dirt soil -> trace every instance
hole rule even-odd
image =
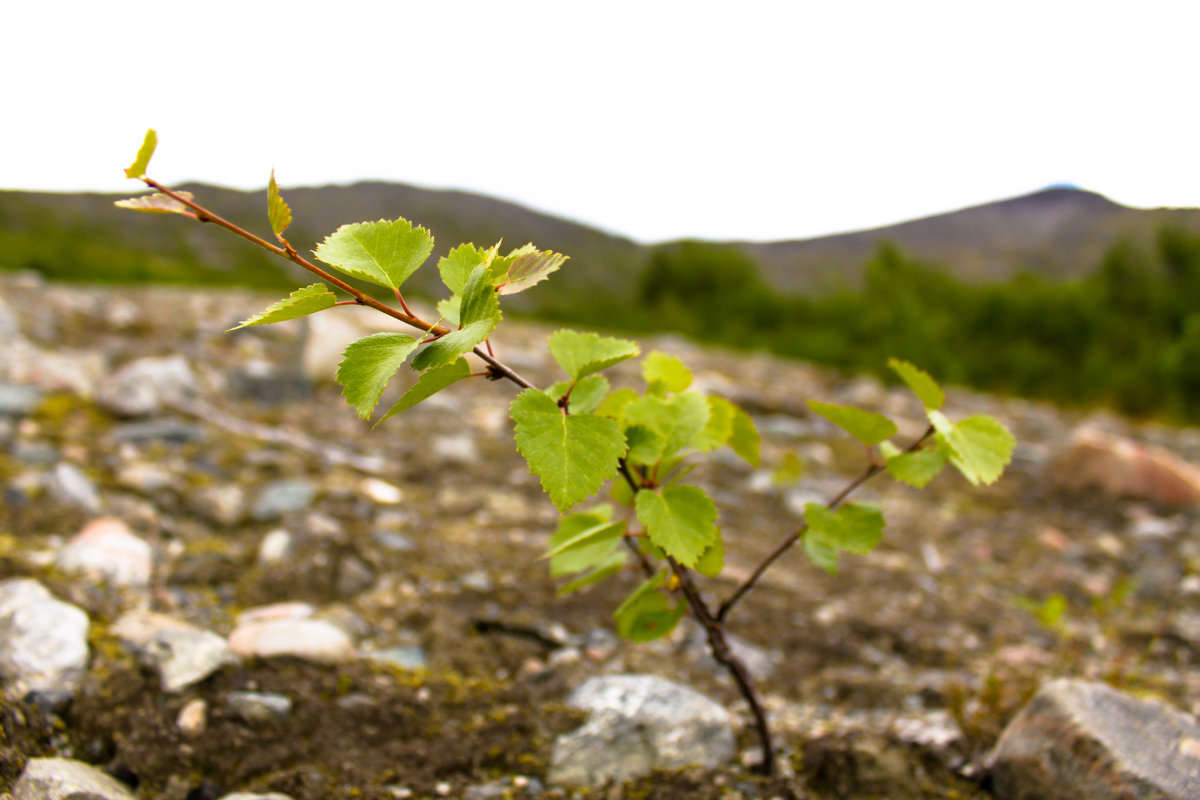
[[[1197,710],[1200,646],[1178,623],[1200,610],[1198,596],[1179,588],[1200,572],[1196,517],[1100,497],[1060,497],[1044,488],[1046,458],[1088,414],[952,390],[948,410],[955,418],[986,411],[1004,419],[1023,444],[1011,471],[997,486],[976,490],[954,476],[939,477],[924,493],[881,480],[858,496],[882,505],[889,524],[884,544],[869,557],[846,557],[839,576],[827,576],[794,552],[734,611],[727,629],[766,653],[775,668],[760,684],[778,739],[784,775],[768,780],[753,772],[756,744],[751,720],[732,683],[696,652],[692,626],[657,644],[559,647],[554,643],[612,630],[611,611],[639,581],[633,572],[561,599],[540,558],[557,517],[514,451],[505,408],[513,393],[501,383],[461,387],[371,431],[327,384],[274,394],[249,380],[246,363],[264,362],[280,380],[294,380],[302,341],[298,326],[226,336],[218,332],[271,300],[242,294],[15,287],[5,297],[42,348],[103,352],[111,364],[138,356],[183,353],[200,376],[207,407],[255,425],[303,432],[320,442],[383,459],[378,477],[402,489],[403,502],[385,509],[363,497],[364,472],[309,452],[229,431],[213,419],[175,410],[163,416],[203,427],[199,440],[132,442],[113,433],[127,422],[73,392],[47,392],[36,413],[16,427],[0,460],[0,482],[9,484],[0,518],[0,577],[33,576],[92,616],[92,666],[79,696],[58,715],[40,712],[31,699],[7,698],[0,707],[0,792],[8,788],[28,757],[59,754],[101,765],[149,799],[207,800],[232,791],[284,792],[297,800],[482,796],[478,786],[503,779],[507,796],[615,798],[990,798],[983,758],[1009,719],[1045,678],[1064,675],[1102,679]],[[796,522],[799,504],[831,495],[861,468],[863,453],[807,413],[806,398],[859,404],[899,416],[903,432],[920,432],[920,405],[894,388],[760,356],[711,351],[666,338],[657,344],[684,357],[704,385],[747,405],[764,431],[764,471],[756,472],[730,458],[710,458],[693,476],[716,498],[729,553],[726,575],[704,584],[706,598],[721,599]],[[739,762],[719,771],[683,770],[584,791],[543,785],[556,736],[577,726],[583,717],[563,705],[566,695],[588,675],[646,671],[685,682],[724,703],[738,721]],[[429,667],[415,672],[362,660],[329,667],[282,659],[229,667],[182,693],[170,694],[106,630],[121,610],[140,603],[227,634],[238,610],[283,599],[307,601],[359,630],[363,644],[420,644]],[[53,502],[23,477],[41,468],[13,456],[18,443],[45,443],[84,468],[104,496],[106,507],[154,545],[159,559],[150,593],[134,599],[59,573],[39,557],[79,530],[91,515]],[[317,487],[312,505],[278,520],[215,520],[193,497],[208,487],[242,486],[248,495],[280,478],[303,478]],[[498,353],[542,384],[555,378],[540,349],[546,330],[509,323],[497,333]],[[232,690],[288,694],[295,708],[280,720],[251,724],[229,711],[223,699]],[[1197,435],[1100,416],[1090,420],[1115,431],[1200,454]],[[280,526],[303,533],[296,554],[268,569],[256,557],[263,535]],[[174,476],[166,487],[142,488],[120,475],[132,464],[163,466]],[[184,704],[197,698],[208,704],[207,729],[189,738],[176,722]],[[769,472],[791,451],[808,465],[799,484],[775,486]],[[1028,609],[1057,593],[1068,603],[1061,618],[1039,621]],[[415,542],[412,551],[381,548],[375,533],[390,526]],[[1137,525],[1161,519],[1175,534],[1139,539]],[[351,563],[367,567],[370,581],[347,583]],[[123,302],[140,310],[131,319],[114,315]]]

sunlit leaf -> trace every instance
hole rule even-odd
[[[377,333],[357,340],[347,347],[337,371],[337,382],[343,386],[343,395],[355,408],[357,414],[364,419],[369,417],[388,383],[405,360],[417,347],[418,339],[396,333]]]
[[[583,549],[606,543],[619,542],[625,531],[625,521],[616,521],[597,524],[574,533],[574,535],[562,541],[552,542],[551,549],[547,552],[546,557],[553,557],[564,553]]]
[[[472,244],[463,244],[451,250],[449,254],[439,260],[438,268],[444,284],[456,295],[461,295],[472,272],[480,265],[488,265],[495,256],[495,248],[485,249],[478,248]]]
[[[658,590],[666,583],[666,574],[660,572],[637,587],[622,603],[614,613],[618,635],[639,642],[650,641],[667,635],[674,629],[686,608],[686,604],[681,602],[673,604],[669,598]]]
[[[550,274],[559,269],[568,257],[551,251],[535,251],[531,253],[521,253],[514,258],[508,270],[506,278],[498,288],[500,294],[508,295],[520,292],[547,278]]]
[[[466,359],[460,358],[451,363],[428,369],[421,373],[416,383],[405,392],[381,420],[381,422],[418,404],[451,385],[469,377],[471,372]]]
[[[642,368],[643,376],[651,392],[658,393],[668,392],[675,393],[685,391],[692,383],[692,374],[682,361],[676,357],[661,351],[652,351],[642,360]]]
[[[696,391],[687,391],[669,398],[648,394],[628,404],[625,408],[624,420],[627,424],[642,425],[656,431],[662,436],[664,443],[661,457],[671,456],[683,447],[690,446],[704,428],[709,416],[709,407],[704,397]]]
[[[574,387],[571,391],[569,400],[568,413],[577,414],[585,414],[594,412],[609,391],[610,385],[605,375],[593,374],[575,382]],[[548,392],[551,396],[558,398],[564,395],[571,386],[571,381],[562,381],[551,386]]]
[[[483,342],[500,321],[501,315],[496,294],[490,282],[486,265],[479,265],[473,271],[464,289],[459,311],[461,329],[449,333],[426,346],[413,360],[412,368],[420,371],[451,363]]]
[[[353,277],[392,289],[399,288],[404,282],[431,254],[434,243],[433,238],[426,229],[412,226],[407,220],[397,219],[343,225],[320,244],[313,255],[320,260]]]
[[[269,220],[273,233],[280,238],[292,222],[292,216],[290,208],[280,195],[273,170],[272,169],[268,187],[268,212]]]
[[[535,388],[521,392],[511,405],[510,414],[516,424],[516,442],[518,449],[558,509],[564,511],[597,492],[605,482],[615,476],[618,470],[618,460],[626,448],[625,438],[616,422],[610,419],[593,415],[565,415],[551,396]]]
[[[723,540],[718,531],[717,540],[706,550],[697,563],[696,570],[707,577],[716,577],[724,568],[725,551]]]
[[[742,408],[736,407],[733,419],[733,431],[729,444],[730,448],[738,455],[752,466],[758,467],[760,462],[760,436],[752,419]]]
[[[717,509],[709,497],[696,486],[673,486],[660,491],[642,491],[637,494],[635,502],[637,515],[651,542],[685,566],[694,567],[702,554],[717,538]]]
[[[336,302],[336,297],[325,284],[316,283],[294,291],[287,298],[272,305],[263,311],[243,321],[229,331],[236,330],[250,326],[274,323],[299,318],[332,307]]]
[[[116,207],[142,212],[153,213],[175,213],[194,216],[194,212],[187,206],[173,197],[160,193],[155,193],[113,202]],[[193,199],[192,193],[184,191],[177,191],[176,194],[189,200]]]
[[[945,399],[944,392],[932,377],[926,372],[903,360],[893,358],[887,363],[917,396],[928,411],[935,411],[944,405]]]
[[[737,408],[733,403],[720,397],[710,396],[706,398],[709,411],[707,422],[701,431],[692,442],[692,447],[701,452],[707,452],[718,448],[728,443],[733,434],[733,421]]]
[[[140,178],[144,176],[157,144],[156,130],[148,129],[134,161],[125,171],[126,178]]]
[[[866,554],[875,548],[882,539],[885,522],[880,510],[873,505],[849,503],[841,506],[835,511],[816,503],[806,503],[805,515],[809,528],[805,536],[833,547],[859,554]]]
[[[898,431],[895,423],[881,414],[862,410],[851,406],[844,406],[809,400],[808,407],[813,411],[849,433],[865,445],[870,446],[888,439]]]
[[[586,376],[603,370],[639,354],[640,350],[635,342],[627,340],[564,329],[553,333],[547,343],[553,357],[567,375],[576,380]]]
[[[992,417],[984,415],[973,416],[953,425],[940,411],[930,411],[928,415],[941,441],[946,445],[950,452],[950,461],[972,485],[990,484],[996,481],[1010,462],[1015,445],[1015,440],[1010,432],[998,421]]]
[[[932,448],[909,453],[900,453],[886,459],[887,470],[894,478],[917,488],[923,488],[940,473],[947,461],[947,455],[938,449]]]

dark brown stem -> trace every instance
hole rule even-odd
[[[700,595],[688,570],[668,555],[668,561],[694,617],[705,630],[712,655],[732,676],[753,715],[761,749],[762,759],[758,767],[765,775],[774,775],[776,771],[776,760],[767,717],[752,679],[744,663],[731,649],[725,637],[721,622],[714,616]]]
[[[277,246],[257,236],[201,206],[190,199],[147,177],[140,179],[149,186],[171,197],[194,211],[198,221],[213,223],[254,244],[311,272],[323,280],[353,296],[358,303],[367,306],[416,328],[438,336],[450,333],[449,329],[431,324],[405,311],[395,309],[369,296],[300,256],[294,248]],[[476,347],[472,352],[489,365],[496,374],[524,388],[534,388],[533,384],[499,361],[481,347]]]
[[[770,566],[802,537],[809,527],[806,519],[796,531],[784,538],[776,547],[755,569],[750,575],[719,608],[715,618],[720,622],[724,622],[732,609],[739,601],[758,581]],[[866,469],[846,486],[830,501],[825,505],[828,509],[833,510],[840,506],[848,496],[869,480],[886,468],[885,464],[871,463]],[[908,453],[916,451],[925,440],[935,432],[931,425],[922,435],[902,451]]]

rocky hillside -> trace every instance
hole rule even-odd
[[[327,379],[342,331],[297,323],[221,333],[275,298],[195,290],[111,290],[45,284],[29,275],[0,282],[0,613],[0,793],[30,770],[78,770],[85,761],[121,782],[101,795],[185,800],[272,791],[292,798],[529,797],[1002,797],[987,757],[1002,730],[1041,682],[1053,677],[1092,678],[1200,713],[1200,477],[1200,430],[1135,425],[1111,416],[1080,417],[1041,404],[950,391],[950,416],[984,412],[1002,418],[1020,442],[1014,464],[999,485],[979,491],[946,474],[922,493],[884,480],[867,485],[859,497],[882,505],[889,524],[883,546],[829,577],[796,553],[785,557],[728,621],[764,693],[786,769],[774,782],[754,775],[754,731],[736,689],[712,664],[693,625],[649,646],[616,640],[610,612],[638,580],[634,574],[561,598],[540,559],[557,517],[515,452],[506,410],[513,393],[503,384],[461,385],[374,430],[357,419]],[[884,410],[902,421],[902,435],[920,434],[920,407],[905,391],[784,361],[705,349],[666,337],[645,344],[681,355],[705,388],[743,404],[763,432],[763,469],[716,456],[695,473],[720,504],[730,568],[702,591],[718,599],[791,529],[806,502],[830,498],[862,465],[863,452],[805,409],[808,397]],[[733,734],[709,764],[636,778],[652,746],[623,754],[626,773],[572,760],[568,735],[583,719],[574,690],[592,678],[629,673],[667,678],[714,699]],[[554,379],[540,328],[504,324],[495,342],[501,357],[545,385]],[[807,467],[799,481],[779,483],[773,469],[791,452]],[[627,774],[634,783],[605,790],[600,776]]]

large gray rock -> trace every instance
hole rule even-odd
[[[657,768],[671,769],[696,764],[712,768],[728,761],[734,753],[734,736],[728,711],[714,701],[689,688],[658,677],[646,675],[615,675],[589,679],[571,694],[567,701],[570,706],[592,712],[587,721],[579,730],[560,737],[555,745],[548,781],[557,784],[592,786],[611,780],[624,780],[646,774]]]
[[[97,399],[102,406],[117,414],[125,416],[138,416],[159,413],[172,398],[193,394],[196,390],[196,377],[184,356],[176,355],[162,358],[141,358],[127,363],[102,382],[98,389]]]
[[[124,785],[105,773],[83,762],[60,758],[37,758],[29,761],[20,777],[12,788],[12,800],[136,800],[135,795]]]
[[[237,664],[239,660],[224,638],[214,633],[162,614],[141,610],[125,612],[113,625],[111,631],[134,651],[141,662],[159,671],[164,692],[178,692],[203,680],[223,666]]]
[[[34,691],[56,697],[69,696],[77,689],[88,664],[89,652],[87,640],[89,623],[88,615],[77,607],[57,599],[37,581],[25,578],[0,581],[0,680],[18,696]]]
[[[1192,718],[1161,703],[1140,699],[1098,683],[1061,679],[1046,684],[1005,730],[989,759],[995,796],[1001,800],[1193,800],[1200,797],[1200,728]]]

